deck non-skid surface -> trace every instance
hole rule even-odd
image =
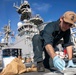
[[[56,69],[52,69],[52,70],[45,69],[45,72],[33,72],[23,73],[19,75],[76,75],[76,68],[68,68],[62,73],[58,72]],[[76,57],[73,61],[76,65]],[[1,68],[1,64],[0,66]],[[0,72],[1,72],[1,71],[0,70]]]
[[[51,69],[51,71],[47,69],[45,69],[45,72],[32,72],[20,74],[21,75],[76,75],[76,68],[66,68],[65,70],[61,72],[57,71],[52,71]]]
[[[52,72],[50,70],[46,69],[45,68],[45,72],[31,72],[20,74],[21,75],[44,75],[45,73]]]
[[[76,68],[66,68],[64,71],[60,72],[56,70],[52,69],[52,70],[45,69],[45,72],[33,72],[23,73],[19,75],[76,75]],[[1,72],[1,71],[0,70],[0,72]]]

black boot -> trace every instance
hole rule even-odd
[[[40,72],[44,72],[45,70],[43,63],[43,61],[39,61],[41,62],[37,62],[37,71]]]

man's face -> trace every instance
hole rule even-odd
[[[67,22],[66,22],[62,19],[60,23],[60,26],[62,31],[65,31],[71,28],[69,27],[72,27],[72,24],[71,24]]]

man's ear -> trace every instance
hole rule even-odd
[[[60,21],[63,21],[63,16],[61,16],[60,19]]]

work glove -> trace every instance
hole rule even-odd
[[[65,61],[58,56],[55,56],[53,59],[53,61],[54,67],[58,68],[60,71],[65,70]]]
[[[76,67],[76,66],[73,62],[73,60],[69,60],[68,63],[67,68],[71,67],[75,68],[73,67]]]

